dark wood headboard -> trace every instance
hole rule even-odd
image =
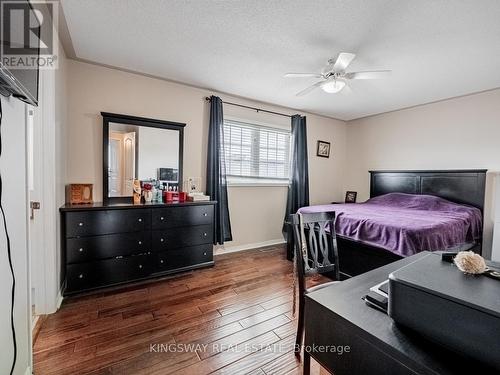
[[[424,194],[438,196],[457,203],[470,205],[479,208],[482,212],[484,207],[485,191],[486,169],[481,169],[477,170],[447,170],[383,171],[370,171],[370,197],[374,197],[393,192],[399,192],[411,194]]]

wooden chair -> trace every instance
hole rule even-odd
[[[293,227],[295,247],[296,274],[299,291],[298,298],[299,302],[297,335],[296,336],[295,355],[300,356],[303,339],[304,327],[304,307],[306,294],[333,284],[339,282],[339,265],[337,243],[334,223],[335,221],[335,212],[323,212],[317,213],[292,214],[289,218],[289,222]],[[315,274],[329,274],[335,281],[324,283],[310,288],[306,288],[306,277]]]

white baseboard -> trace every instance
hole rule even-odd
[[[219,246],[215,248],[215,255],[224,254],[242,251],[251,249],[255,249],[274,245],[283,244],[287,242],[283,239],[276,239],[262,242],[246,244],[242,245],[232,246],[222,246],[224,247]]]

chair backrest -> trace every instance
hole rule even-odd
[[[335,228],[335,212],[322,212],[316,213],[291,214],[289,220],[290,224],[293,225],[295,248],[295,254],[297,265],[297,271],[300,284],[305,282],[304,277],[311,274],[318,273],[333,273],[336,280],[339,280],[339,267],[338,252]]]

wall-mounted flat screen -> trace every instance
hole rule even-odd
[[[37,59],[40,51],[40,34],[41,26],[36,13],[28,0],[0,0],[0,13],[1,17],[0,28],[0,94],[6,96],[12,95],[20,99],[33,105],[38,105],[38,91],[39,71]]]

